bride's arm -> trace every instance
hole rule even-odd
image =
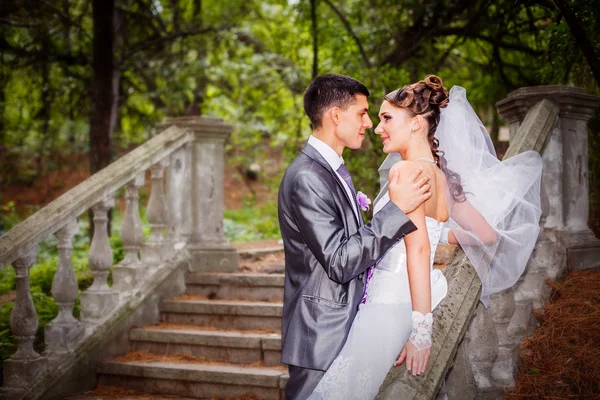
[[[425,218],[425,210],[423,204],[417,210],[407,215],[418,229],[404,238],[407,256],[407,266],[413,310],[425,314],[431,312],[430,263],[431,250]]]
[[[474,246],[483,244],[488,245],[495,243],[497,239],[496,232],[482,215],[467,201],[455,203],[453,207],[451,217],[461,228],[457,230],[448,230],[447,241],[450,244],[459,244]]]
[[[404,237],[406,247],[408,276],[410,288],[413,312],[412,319],[413,325],[425,324],[431,329],[431,297],[430,264],[431,251],[425,216],[425,207],[423,202],[414,212],[406,214],[418,229]],[[423,373],[426,368],[431,349],[431,330],[429,330],[428,346],[423,343],[421,336],[415,335],[419,340],[414,340],[413,336],[418,330],[414,325],[411,334],[411,340],[408,341],[402,354],[396,363],[398,365],[403,362],[406,355],[407,368],[415,375]],[[411,162],[402,162],[403,166],[401,174],[410,168]]]

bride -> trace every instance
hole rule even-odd
[[[525,152],[504,162],[497,159],[487,131],[468,103],[464,88],[454,86],[449,94],[439,77],[430,74],[423,80],[394,91],[385,96],[379,115],[381,121],[374,132],[382,138],[384,152],[389,154],[380,168],[380,173],[391,177],[407,175],[418,165],[431,177],[432,197],[408,216],[419,229],[407,236],[389,251],[369,272],[364,296],[343,348],[311,395],[308,400],[369,400],[375,397],[390,368],[403,362],[415,376],[426,372],[432,342],[433,320],[432,311],[447,294],[447,282],[440,270],[431,268],[438,243],[460,244],[477,271],[483,286],[481,301],[487,307],[490,295],[513,285],[521,274],[533,249],[539,231],[540,203],[541,158],[535,151]],[[389,201],[386,179],[382,178],[382,189],[375,202],[375,214]]]

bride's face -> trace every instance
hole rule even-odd
[[[386,100],[381,106],[379,114],[380,122],[374,131],[381,137],[383,144],[383,149],[384,153],[400,152],[408,147],[411,136],[411,123],[413,118],[404,110],[394,106]]]

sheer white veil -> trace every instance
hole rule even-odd
[[[539,220],[541,215],[540,194],[542,163],[540,155],[534,151],[527,151],[502,162],[497,159],[489,134],[466,98],[466,89],[455,85],[450,91],[448,106],[442,109],[436,136],[439,141],[439,150],[447,162],[447,169],[459,174],[466,201],[452,195],[453,184],[449,184],[446,197],[450,218],[446,227],[451,229],[479,276],[483,285],[481,300],[487,308],[491,295],[513,286],[524,271],[539,235]],[[387,191],[387,172],[401,157],[396,153],[388,156],[379,169],[382,191]],[[485,217],[487,224],[476,223]]]

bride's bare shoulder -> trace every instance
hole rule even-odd
[[[399,161],[390,168],[390,175],[395,169],[399,173],[401,177],[406,175],[407,176],[410,174],[419,170],[423,170],[423,166],[419,162],[404,160]]]

